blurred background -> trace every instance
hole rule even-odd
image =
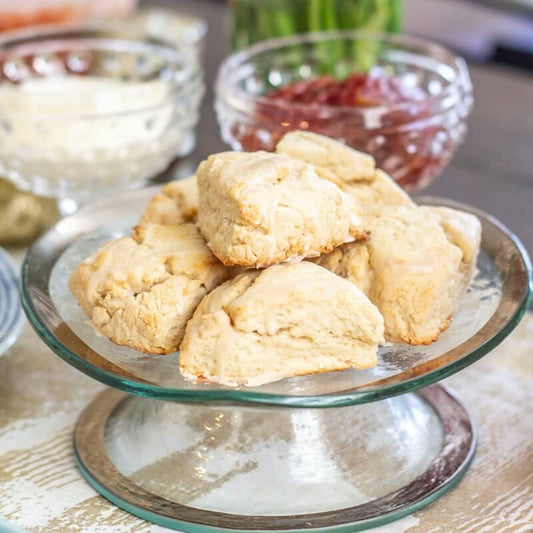
[[[403,32],[422,37],[445,45],[467,59],[474,88],[474,107],[468,119],[468,131],[465,142],[460,145],[451,162],[423,192],[444,196],[474,205],[493,214],[518,233],[531,253],[533,249],[532,213],[533,197],[533,114],[530,109],[533,92],[533,0],[335,0],[332,4],[355,6],[362,14],[367,28]],[[162,181],[185,175],[208,153],[225,150],[229,147],[222,139],[213,107],[215,95],[214,86],[218,68],[228,53],[263,37],[274,37],[277,31],[270,26],[265,30],[245,11],[252,4],[275,13],[283,11],[283,6],[309,3],[313,0],[295,0],[291,2],[274,0],[109,0],[29,0],[23,2],[0,0],[0,31],[31,25],[55,23],[65,20],[83,20],[106,19],[115,24],[135,11],[161,7],[206,21],[208,29],[206,36],[196,27],[205,80],[205,92],[199,116],[196,145],[192,140],[180,153],[176,165],[157,177]],[[60,215],[56,200],[38,199],[25,193],[15,194],[11,183],[4,179],[0,184],[0,244],[9,245],[28,242]],[[171,37],[181,31],[167,24],[165,37]],[[315,20],[316,29],[327,22],[324,13]],[[285,34],[290,33],[296,26],[280,26]],[[158,20],[155,32],[164,35]],[[372,20],[367,17],[374,12]]]

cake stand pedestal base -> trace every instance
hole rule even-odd
[[[474,425],[464,407],[444,387],[433,385],[417,392],[367,404],[326,409],[253,407],[212,404],[184,404],[153,400],[112,390],[106,391],[88,406],[79,419],[74,438],[76,457],[82,473],[98,492],[123,509],[157,524],[191,533],[219,530],[241,531],[307,531],[311,529],[344,532],[359,531],[398,519],[429,504],[457,483],[467,469],[474,455],[476,440]]]

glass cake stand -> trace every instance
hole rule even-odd
[[[379,365],[366,371],[349,370],[288,379],[254,388],[235,388],[187,382],[179,373],[176,354],[166,356],[146,355],[115,345],[95,333],[67,288],[71,270],[105,241],[128,233],[156,188],[127,192],[119,200],[111,199],[85,207],[71,217],[63,219],[29,249],[20,277],[23,307],[38,335],[64,360],[93,378],[119,390],[106,390],[84,410],[75,429],[74,444],[78,464],[84,476],[102,495],[129,512],[158,524],[188,532],[215,531],[358,531],[399,519],[433,501],[457,483],[474,457],[476,430],[466,410],[450,392],[435,383],[474,362],[498,345],[516,327],[530,300],[532,286],[530,261],[518,239],[494,218],[469,207],[441,199],[425,198],[422,203],[447,205],[475,213],[482,221],[483,235],[477,273],[448,329],[429,347],[388,343],[379,350]]]

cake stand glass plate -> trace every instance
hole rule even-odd
[[[378,400],[436,382],[476,360],[500,342],[518,322],[526,308],[529,295],[529,260],[521,245],[511,233],[491,217],[465,206],[461,207],[478,215],[483,223],[483,239],[476,277],[462,300],[450,326],[435,343],[427,346],[413,346],[401,344],[387,344],[379,350],[379,365],[367,371],[348,370],[287,379],[257,387],[234,388],[186,381],[178,370],[178,354],[163,356],[142,354],[134,350],[117,346],[101,336],[97,335],[68,289],[68,278],[75,267],[105,242],[128,234],[157,188],[126,192],[118,202],[112,199],[88,206],[73,216],[64,219],[32,246],[23,265],[22,298],[30,320],[44,340],[62,357],[79,369],[100,381],[126,391],[160,399],[191,402],[220,401],[307,407],[334,407]],[[454,206],[459,205],[445,200],[426,198],[426,203]]]
[[[18,287],[16,268],[8,254],[0,246],[0,356],[8,350],[17,339],[23,327],[24,319],[17,287]]]
[[[453,486],[467,469],[475,449],[475,430],[467,412],[449,392],[434,383],[474,362],[501,342],[516,326],[527,307],[531,294],[531,267],[527,254],[518,240],[494,218],[468,207],[438,198],[421,198],[422,203],[459,207],[480,216],[483,228],[482,249],[477,265],[478,271],[447,331],[433,345],[418,347],[391,343],[380,348],[378,367],[365,371],[345,371],[299,377],[252,388],[235,388],[185,381],[178,371],[178,353],[166,356],[146,355],[115,345],[95,333],[68,290],[68,278],[74,267],[107,240],[127,234],[157,188],[127,192],[120,200],[110,199],[88,206],[60,222],[31,247],[23,265],[21,287],[23,305],[31,323],[45,342],[62,358],[91,377],[133,395],[117,391],[106,391],[83,412],[75,431],[75,449],[81,471],[99,492],[124,509],[162,525],[192,532],[221,529],[238,531],[319,530],[356,531],[391,521],[422,507]]]

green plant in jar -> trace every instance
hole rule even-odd
[[[232,45],[235,50],[245,48],[258,41],[300,33],[339,29],[359,29],[376,32],[397,32],[401,29],[402,17],[402,0],[231,0],[232,14]]]

